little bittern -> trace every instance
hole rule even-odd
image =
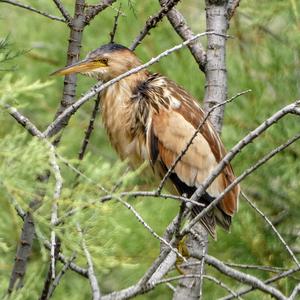
[[[153,74],[146,70],[142,70],[121,80],[105,89],[101,94],[102,118],[112,145],[123,160],[128,158],[133,166],[138,166],[146,160],[150,162],[156,176],[162,178],[177,157],[186,146],[198,125],[203,121],[205,115],[198,103],[192,96],[174,82],[159,74]],[[185,154],[177,164],[168,180],[178,194],[185,194],[190,197],[223,157],[227,153],[218,135],[209,121],[206,121]],[[107,44],[89,53],[85,59],[70,66],[58,70],[55,74],[64,75],[74,73],[81,73],[105,82],[141,64],[137,56],[130,50],[122,45],[114,44]],[[237,209],[239,189],[237,185],[201,221],[211,235],[215,238],[215,226],[216,222],[228,231],[231,223],[231,218]],[[199,201],[207,205],[235,179],[231,166],[227,165],[222,172],[213,182]],[[199,206],[192,209],[194,215],[199,213]]]

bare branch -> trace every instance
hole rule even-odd
[[[162,7],[159,12],[155,14],[155,15],[148,18],[144,27],[137,37],[135,39],[130,47],[132,51],[136,49],[136,48],[141,42],[149,32],[151,29],[156,27],[156,26],[171,9],[181,0],[170,0],[161,5],[163,6]]]
[[[222,287],[222,288],[226,290],[235,297],[241,300],[242,298],[238,295],[229,287],[223,282],[216,278],[212,276],[207,275],[203,275],[203,278],[206,279],[207,279],[213,282]]]
[[[157,62],[164,57],[170,55],[172,52],[177,51],[193,41],[203,36],[208,35],[217,34],[214,32],[205,32],[196,35],[182,43],[178,45],[163,52],[157,56],[153,58],[146,63],[130,70],[126,72],[103,84],[96,84],[82,97],[69,107],[64,110],[47,128],[43,133],[43,137],[50,137],[52,136],[61,130],[61,125],[65,120],[70,118],[82,105],[93,97],[98,93],[108,87],[124,78],[136,73],[148,67]]]
[[[57,238],[55,232],[53,228],[58,218],[58,201],[60,197],[62,188],[63,180],[58,163],[57,162],[55,153],[55,149],[53,145],[49,143],[50,153],[50,164],[52,168],[54,175],[56,183],[55,184],[52,207],[51,218],[51,224],[52,228],[51,235],[51,276],[54,281],[55,277],[55,262],[56,264],[55,258],[56,260],[55,250],[57,246],[56,243]]]
[[[227,266],[237,268],[245,269],[249,269],[263,271],[275,273],[279,273],[283,271],[287,271],[288,269],[280,267],[270,266],[256,265],[240,264],[228,262],[224,262]]]
[[[15,120],[27,130],[30,134],[34,136],[41,137],[41,133],[33,123],[26,117],[19,113],[17,109],[9,105],[5,104],[4,107]]]
[[[114,43],[115,36],[116,34],[116,29],[117,31],[119,17],[121,13],[121,3],[120,3],[116,16],[114,18],[114,23],[112,31],[110,33],[110,43]]]
[[[67,10],[62,3],[61,0],[53,0],[55,4],[60,11],[66,22],[69,24],[72,22],[72,18]]]
[[[100,98],[100,94],[98,94],[96,99],[95,102],[94,108],[92,114],[88,127],[85,132],[85,136],[80,150],[78,156],[79,160],[82,160],[85,154],[92,132],[94,128],[94,125],[95,119],[99,111]]]
[[[94,5],[89,5],[86,10],[85,17],[85,22],[88,23],[102,11],[113,4],[117,0],[102,0],[100,4]]]
[[[172,8],[167,14],[168,19],[170,23],[179,36],[184,40],[187,40],[194,36],[194,34],[187,24],[185,19],[183,15],[175,8]],[[203,72],[205,71],[206,59],[206,53],[204,48],[201,44],[200,41],[195,41],[187,45],[190,51],[193,56],[199,67]],[[161,5],[162,6],[166,4],[167,0],[159,0],[159,1]]]
[[[236,10],[239,5],[241,0],[229,0],[227,6],[227,19],[230,20],[233,16]]]
[[[224,35],[207,36],[207,62],[205,68],[205,75],[206,81],[205,85],[204,106],[205,110],[206,110],[218,103],[221,103],[227,99],[227,80],[226,57],[226,37],[224,37],[228,29],[228,21],[226,18],[226,1],[218,1],[206,0],[206,9],[205,7],[206,15],[206,30],[209,31],[213,30]],[[216,131],[220,134],[222,129],[225,107],[221,106],[211,114],[210,119]]]
[[[289,300],[295,300],[298,293],[299,295],[300,293],[300,283],[297,284],[297,285],[292,292],[292,293],[288,299]]]
[[[291,249],[287,244],[281,235],[269,219],[249,198],[244,192],[240,192],[243,197],[248,203],[266,222],[271,228],[274,232],[280,241],[284,246],[292,258],[295,262],[298,267],[300,267],[299,261],[297,259],[295,255]],[[286,147],[287,147],[293,142],[299,139],[300,138],[300,134],[298,134],[292,139],[287,143],[283,145],[285,146]],[[277,151],[271,151],[275,153],[274,155],[280,151],[279,149],[281,148],[282,149],[284,147],[282,146],[275,149]]]
[[[281,273],[263,282],[266,284],[272,283],[289,276],[295,273],[300,271],[300,268],[298,267],[297,267]],[[240,296],[248,293],[256,289],[256,287],[252,286],[253,287],[243,288],[236,292],[236,294]],[[219,299],[222,300],[230,300],[236,297],[230,295]]]
[[[119,197],[115,196],[114,198],[124,205],[127,208],[131,211],[132,211],[135,216],[142,225],[157,239],[168,247],[170,248],[170,250],[174,252],[179,257],[185,261],[187,260],[180,254],[176,248],[172,247],[172,245],[167,241],[163,238],[158,235],[145,221],[140,215],[133,207],[132,205],[131,205],[127,202],[123,200]]]
[[[0,0],[0,2],[6,3],[19,7],[23,8],[36,13],[44,16],[50,19],[57,21],[64,22],[65,24],[65,19],[55,16],[49,14],[41,11],[30,6],[25,4],[23,4],[17,1],[13,0]]]
[[[57,275],[49,288],[49,291],[46,300],[50,299],[53,294],[54,291],[56,287],[57,287],[61,280],[63,276],[69,268],[71,263],[76,259],[75,253],[63,266],[61,270]]]
[[[92,259],[92,258],[87,248],[83,235],[80,225],[77,222],[77,231],[78,231],[81,238],[82,247],[86,257],[88,265],[88,276],[92,290],[93,300],[100,300],[101,296],[100,290],[97,279],[95,275]]]
[[[210,265],[212,266],[225,275],[233,278],[239,281],[240,282],[245,283],[254,287],[262,291],[271,295],[277,299],[282,300],[287,300],[287,299],[280,291],[273,287],[267,285],[262,281],[256,277],[252,276],[253,275],[246,274],[231,268],[227,266],[222,262],[217,259],[216,258],[209,255],[206,255],[206,262]],[[200,259],[201,257],[196,256],[196,258]],[[192,257],[194,254],[190,253]]]

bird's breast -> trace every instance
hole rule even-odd
[[[112,145],[115,149],[122,160],[128,159],[131,164],[136,167],[143,163],[148,157],[144,132],[133,130],[138,126],[137,122],[136,113],[132,104],[131,94],[128,86],[123,83],[116,84],[106,89],[106,90],[102,95],[101,100],[102,120]]]

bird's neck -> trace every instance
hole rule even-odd
[[[123,79],[104,90],[101,97],[101,102],[102,120],[112,144],[122,158],[125,159],[129,155],[128,151],[132,151],[128,147],[134,138],[132,131],[137,125],[136,114],[138,113],[135,111],[137,108],[134,100],[132,97],[137,86],[148,78],[148,71],[141,71],[141,72],[131,75]]]

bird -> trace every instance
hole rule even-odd
[[[136,73],[124,78],[110,86],[101,92],[101,114],[103,123],[111,143],[122,160],[127,159],[134,169],[147,161],[152,168],[154,174],[158,179],[162,179],[177,157],[186,146],[198,126],[205,119],[205,113],[198,101],[179,85],[165,76],[144,69]],[[202,126],[199,132],[168,178],[168,186],[174,194],[191,197],[196,190],[226,154],[225,148],[218,134],[208,119]],[[53,75],[65,75],[79,73],[93,78],[99,81],[106,82],[132,69],[141,65],[141,61],[133,51],[122,45],[115,43],[109,43],[89,52],[86,58],[76,63],[57,70]],[[229,232],[232,219],[238,207],[239,186],[237,184],[225,197],[200,220],[203,225],[211,236],[216,240],[216,224]],[[215,179],[198,201],[206,206],[210,204],[235,178],[232,166],[228,163],[220,175]],[[193,206],[191,210],[192,217],[196,216],[204,208],[200,206]]]

